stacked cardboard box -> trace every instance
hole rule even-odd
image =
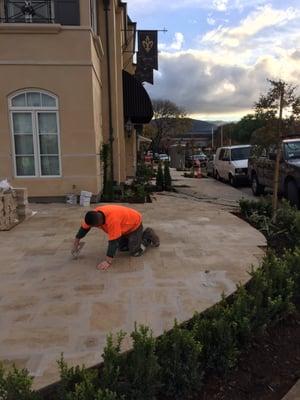
[[[12,190],[8,190],[10,191],[1,191],[0,194],[0,230],[8,230],[18,223],[17,202],[16,192]]]

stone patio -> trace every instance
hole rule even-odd
[[[161,246],[157,249],[151,249],[141,258],[131,258],[123,253],[118,256],[110,270],[103,272],[95,270],[96,263],[105,255],[107,240],[103,231],[93,229],[85,239],[86,244],[78,260],[72,260],[70,250],[73,239],[86,209],[61,204],[35,205],[31,207],[38,213],[8,232],[0,232],[1,275],[0,290],[0,359],[8,366],[14,361],[18,367],[27,367],[35,378],[36,389],[58,379],[56,362],[62,351],[69,364],[85,363],[87,367],[100,361],[107,334],[121,330],[132,332],[135,321],[152,326],[155,336],[172,327],[175,318],[180,322],[190,318],[196,310],[201,311],[218,301],[223,291],[228,294],[234,290],[236,283],[247,281],[250,264],[257,265],[263,254],[261,247],[265,245],[265,238],[246,223],[216,205],[173,197],[157,195],[157,200],[150,204],[132,206],[143,213],[145,226],[153,226],[161,237]],[[127,338],[123,348],[129,348],[130,342]]]

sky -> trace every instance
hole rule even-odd
[[[159,71],[155,72],[154,85],[145,84],[151,98],[169,99],[185,109],[189,116],[200,119],[211,120],[236,121],[248,113],[253,112],[253,105],[269,87],[267,79],[282,79],[297,86],[300,82],[300,0],[170,0],[127,0],[129,17],[137,23],[137,29],[167,29],[167,33],[159,32]]]

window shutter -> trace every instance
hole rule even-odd
[[[80,25],[80,9],[79,0],[55,0],[55,22],[64,25],[73,25],[77,26]]]

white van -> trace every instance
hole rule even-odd
[[[237,145],[233,146],[221,147],[217,149],[216,153],[214,170],[216,179],[223,179],[227,181],[232,185],[235,186],[242,181],[247,182],[249,177],[247,176],[248,170],[248,161],[251,145]]]

